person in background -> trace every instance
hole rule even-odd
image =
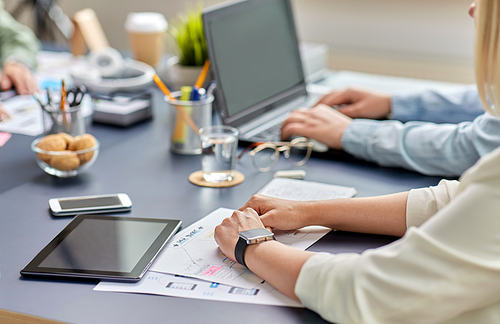
[[[306,136],[323,143],[334,149],[342,149],[355,157],[373,162],[383,166],[400,167],[419,172],[423,174],[457,177],[470,167],[481,157],[500,146],[499,120],[483,110],[478,94],[476,85],[458,87],[454,89],[405,92],[391,95],[386,93],[354,88],[332,92],[321,99],[319,105],[310,109],[302,109],[292,112],[282,126],[282,138],[288,138],[292,135]],[[389,117],[393,120],[375,120]]]
[[[500,323],[500,239],[500,147],[482,157],[457,180],[442,180],[437,186],[377,197],[302,202],[277,199],[260,195],[254,196],[241,208],[215,228],[214,237],[222,252],[233,260],[238,260],[256,274],[282,292],[318,313],[327,320],[337,323]],[[296,250],[273,240],[247,245],[238,237],[248,235],[246,231],[258,229],[263,237],[272,237],[266,228],[288,230],[308,225],[321,225],[340,230],[402,236],[402,238],[388,245],[360,253],[341,253],[337,254],[317,253]],[[477,0],[471,6],[469,12],[475,19],[477,28],[476,39],[475,63],[478,94],[486,111],[497,119],[500,114],[500,0]]]
[[[35,81],[31,71],[36,67],[36,56],[39,49],[39,43],[33,32],[27,27],[18,22],[4,9],[3,2],[0,0],[0,65],[1,69],[0,80],[0,91],[6,91],[14,87],[19,94],[33,94],[37,89]],[[0,103],[0,120],[1,120],[9,117],[2,108]]]

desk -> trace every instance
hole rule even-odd
[[[134,294],[94,292],[95,283],[53,280],[25,279],[18,273],[71,219],[51,217],[48,208],[48,198],[126,192],[133,201],[132,211],[124,216],[143,217],[178,218],[187,226],[219,207],[238,208],[253,194],[271,180],[273,172],[261,173],[254,169],[247,155],[236,168],[246,176],[244,183],[235,187],[222,189],[198,187],[188,182],[188,174],[200,169],[200,157],[176,155],[169,152],[169,115],[159,93],[155,93],[154,119],[125,129],[102,125],[93,125],[89,131],[101,141],[101,148],[98,159],[90,169],[76,178],[60,179],[45,174],[34,162],[29,145],[34,138],[15,134],[0,150],[0,308],[56,320],[77,323],[235,323],[235,315],[243,323],[324,323],[318,315],[306,309],[298,309]],[[440,178],[425,176],[401,169],[383,168],[363,161],[331,160],[312,157],[302,168],[307,172],[306,180],[356,187],[359,197],[386,194],[437,184]],[[309,249],[313,251],[344,252],[358,252],[392,242],[393,237],[337,232],[331,232]],[[352,74],[332,74],[320,84],[341,87],[351,82]],[[391,78],[392,86],[399,87],[408,81],[408,86],[417,86],[413,81]],[[291,168],[285,159],[281,159],[275,170]],[[382,83],[373,83],[375,88],[389,85]]]

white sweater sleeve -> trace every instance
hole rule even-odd
[[[425,222],[429,218],[446,205],[452,198],[456,196],[460,182],[457,181],[441,180],[437,186],[419,189],[414,189],[410,191],[407,201],[406,216],[406,220],[407,228],[414,226],[419,226]]]
[[[473,174],[469,174],[466,187],[461,189],[455,198],[421,226],[409,228],[404,237],[393,243],[377,249],[368,250],[361,254],[317,254],[309,258],[302,268],[295,286],[295,293],[305,306],[319,313],[324,318],[335,323],[419,323],[436,323],[447,321],[466,323],[487,323],[485,309],[497,309],[496,318],[500,318],[500,264],[499,260],[500,250],[500,216],[500,172],[497,167],[500,157],[500,150],[491,168],[493,174],[483,174],[475,178]]]

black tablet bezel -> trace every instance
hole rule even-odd
[[[116,281],[135,282],[139,281],[150,266],[167,241],[175,234],[182,224],[181,220],[126,217],[122,217],[106,215],[77,215],[59,234],[36,255],[21,271],[21,275],[28,277],[56,277]],[[156,238],[146,252],[140,259],[131,272],[108,271],[94,270],[87,270],[64,268],[59,268],[39,267],[45,258],[85,219],[100,219],[117,221],[121,221],[125,220],[130,221],[151,222],[168,224]]]

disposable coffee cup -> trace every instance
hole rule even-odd
[[[128,34],[131,49],[134,60],[140,61],[155,67],[160,62],[165,50],[165,38],[164,36],[168,25],[164,16],[160,13],[148,12],[134,12],[128,14],[125,24],[125,28]]]

